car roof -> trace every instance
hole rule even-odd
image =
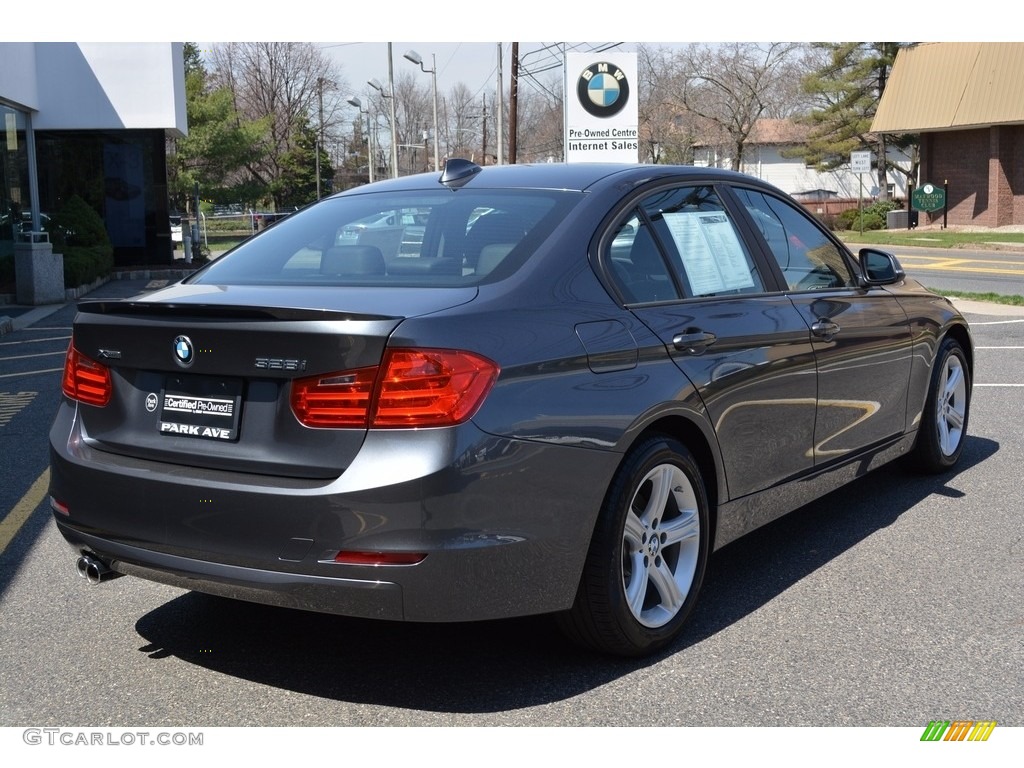
[[[537,189],[584,191],[613,184],[625,183],[630,186],[667,177],[682,179],[689,177],[704,180],[741,181],[769,186],[752,177],[728,170],[693,166],[611,163],[543,163],[489,166],[484,167],[462,184],[460,188]],[[435,190],[440,186],[441,173],[430,172],[376,182],[372,185],[358,187],[339,194],[346,195],[369,192]]]

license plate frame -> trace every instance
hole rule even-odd
[[[157,425],[159,433],[163,435],[215,440],[222,442],[234,442],[238,440],[243,397],[243,383],[241,379],[184,374],[169,374],[165,379],[160,395],[160,409]]]

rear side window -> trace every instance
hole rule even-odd
[[[411,285],[463,286],[498,279],[514,272],[550,234],[581,195],[562,191],[442,191],[434,192],[371,193],[327,199],[293,215],[239,246],[193,278],[193,282],[227,284],[282,284],[392,286]]]
[[[711,297],[763,292],[763,284],[758,268],[713,187],[709,186],[689,186],[660,190],[647,196],[615,233],[610,247],[609,262],[626,302],[648,302],[697,297]]]
[[[750,189],[736,189],[737,194],[751,216],[755,225],[762,235],[781,270],[788,288],[793,291],[816,290],[846,287],[853,284],[852,274],[842,252],[804,212],[781,200]]]

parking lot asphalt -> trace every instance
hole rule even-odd
[[[19,316],[19,328],[5,340],[21,359],[4,363],[0,407],[0,515],[0,710],[0,726],[576,726],[912,726],[920,732],[932,720],[995,720],[994,739],[1024,725],[1024,645],[1024,546],[1020,526],[1024,455],[1024,309],[958,300],[972,324],[978,369],[964,459],[953,473],[936,477],[910,475],[894,464],[733,543],[712,556],[704,592],[685,634],[672,648],[652,659],[625,662],[581,653],[561,642],[544,617],[467,625],[394,625],[238,603],[127,577],[91,588],[76,576],[71,552],[57,532],[45,501],[48,427],[59,396],[59,373],[75,303],[34,309]],[[107,282],[87,298],[134,296],[152,283],[140,279]]]

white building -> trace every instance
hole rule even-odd
[[[73,195],[81,196],[104,217],[117,264],[169,262],[172,257],[166,181],[166,137],[187,134],[182,43],[0,43],[0,256],[13,251],[13,243],[27,231],[43,231],[48,217]]]
[[[808,166],[801,157],[785,157],[784,153],[800,146],[807,140],[808,128],[789,120],[759,119],[750,134],[740,168],[742,172],[764,180],[799,198],[825,200],[832,198],[859,198],[863,181],[863,197],[876,197],[879,193],[877,176],[874,172],[861,176],[852,172],[848,165],[828,172],[820,172]],[[709,143],[694,145],[694,166],[731,168],[732,158],[718,146]],[[906,198],[907,177],[905,173],[889,169],[887,174],[890,198]],[[899,150],[890,148],[886,151],[890,167],[895,165],[910,170],[911,160]]]

